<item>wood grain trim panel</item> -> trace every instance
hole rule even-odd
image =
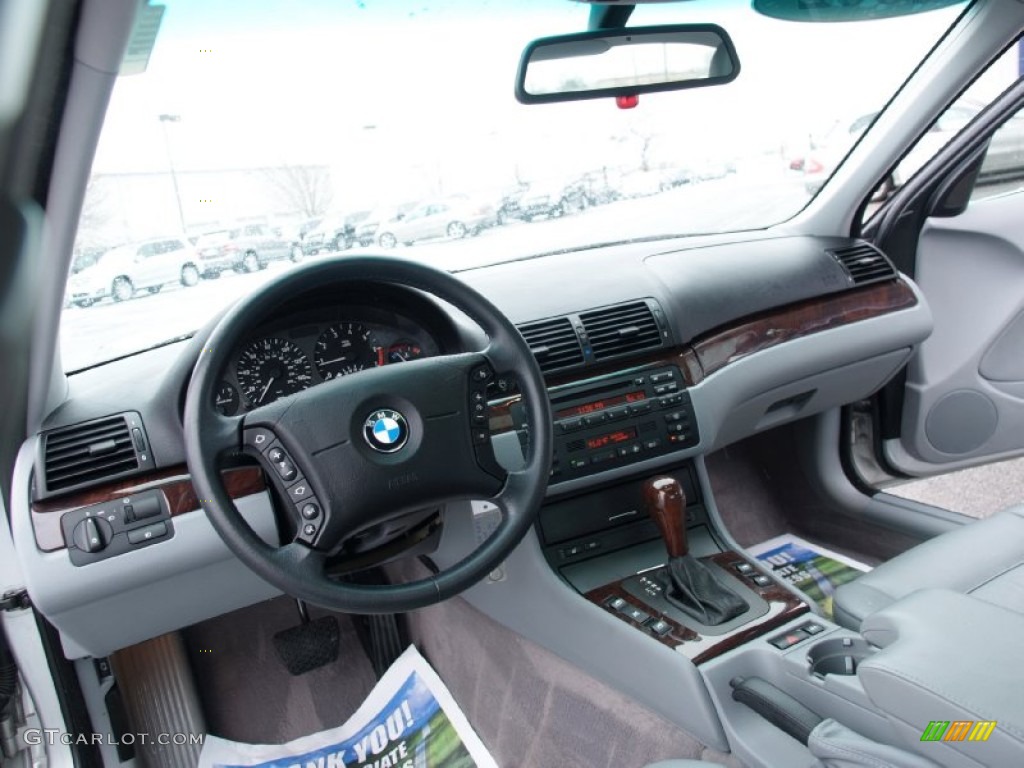
[[[31,517],[37,545],[40,550],[49,552],[66,548],[59,522],[63,514],[85,506],[106,503],[147,490],[161,490],[164,496],[172,517],[198,509],[200,505],[186,466],[182,465],[111,483],[60,498],[34,502],[31,507]],[[229,496],[235,499],[261,492],[266,488],[262,470],[256,467],[240,467],[222,471],[222,478]]]
[[[696,342],[693,347],[705,377],[736,361],[762,350],[770,348],[791,340],[866,319],[880,316],[916,305],[917,298],[906,282],[900,279],[890,282],[877,284],[835,295],[818,298],[756,315],[738,324],[715,331]]]
[[[692,629],[665,615],[658,616],[670,626],[669,632],[662,636],[655,636],[636,622],[620,614],[614,615],[656,640],[689,658],[696,664],[703,663],[787,623],[797,616],[810,612],[809,606],[784,588],[774,583],[767,587],[759,587],[745,579],[744,584],[755,592],[773,608],[769,613],[721,636],[718,642],[710,642]],[[651,614],[652,608],[626,590],[620,580],[589,591],[584,597],[609,612],[615,613],[604,604],[611,598],[620,597],[631,605]],[[700,559],[704,561],[712,561],[729,572],[736,573],[731,569],[734,563],[747,560],[735,552],[728,551]]]
[[[712,331],[696,340],[692,346],[684,346],[631,360],[622,360],[548,378],[549,388],[586,382],[597,377],[672,365],[680,369],[686,387],[701,383],[706,377],[747,356],[794,339],[911,307],[917,304],[916,296],[904,280],[898,279],[829,296],[819,297],[751,316],[734,324]],[[521,400],[516,396],[490,406],[490,426],[493,433],[509,432],[514,426],[510,411],[512,405]]]

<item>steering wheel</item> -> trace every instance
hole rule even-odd
[[[551,458],[553,428],[544,380],[533,354],[513,324],[487,299],[448,272],[407,260],[369,256],[340,258],[298,266],[239,301],[220,319],[197,361],[186,396],[184,430],[187,463],[195,489],[210,522],[230,550],[257,575],[292,596],[332,610],[364,614],[402,612],[439,602],[474,585],[506,558],[530,528],[544,498]],[[485,349],[383,366],[327,381],[241,415],[224,416],[214,408],[215,393],[232,351],[274,307],[316,288],[354,283],[385,283],[418,289],[454,305],[480,326],[490,340]],[[354,534],[404,514],[462,499],[488,499],[502,510],[502,522],[483,543],[459,562],[429,578],[402,584],[369,585],[335,581],[325,573],[326,559]],[[220,469],[223,457],[241,451],[256,457],[269,475],[278,478],[289,500],[275,511],[292,517],[294,539],[278,547],[267,544],[246,523],[223,485]],[[524,468],[506,472],[495,460],[488,426],[487,383],[502,375],[515,375],[523,398],[530,438]],[[292,501],[300,480],[304,487],[301,501]]]

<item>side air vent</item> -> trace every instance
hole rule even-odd
[[[864,242],[851,246],[828,251],[840,264],[850,277],[854,285],[861,285],[896,278],[896,271],[885,255],[871,244]]]
[[[139,415],[134,411],[44,432],[41,436],[40,443],[42,474],[37,489],[40,498],[118,478],[154,466],[153,461]]]
[[[644,300],[581,313],[580,318],[595,361],[657,347],[662,345],[662,332],[650,306]]]
[[[528,323],[517,326],[537,360],[542,371],[547,372],[582,364],[584,359],[579,340],[571,322],[566,316],[552,319]]]

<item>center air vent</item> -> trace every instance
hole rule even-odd
[[[583,353],[575,331],[569,318],[562,317],[528,323],[517,326],[537,360],[542,371],[548,372],[577,365],[583,363]]]
[[[829,251],[832,256],[838,261],[850,277],[855,286],[896,278],[896,271],[885,255],[871,244],[865,242],[861,242],[854,245]]]
[[[644,300],[581,313],[580,318],[587,336],[595,361],[657,347],[662,346],[662,334],[650,306]]]
[[[38,489],[40,498],[121,477],[153,466],[153,461],[139,415],[133,411],[57,429],[44,433],[41,437],[42,474]]]

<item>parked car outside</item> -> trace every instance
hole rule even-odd
[[[635,198],[646,197],[660,193],[663,189],[662,185],[663,175],[659,170],[639,170],[625,174],[619,179],[618,186],[619,193],[626,198]]]
[[[335,214],[326,216],[319,225],[307,233],[302,242],[302,249],[305,255],[315,255],[322,251],[342,251],[351,248],[358,242],[356,236],[356,228],[371,215],[371,211],[365,210],[350,214]]]
[[[382,223],[393,221],[400,221],[405,215],[416,207],[419,203],[407,203],[396,206],[385,206],[376,208],[355,227],[355,240],[361,247],[371,247],[377,240],[377,233]]]
[[[499,201],[496,215],[498,224],[503,225],[511,221],[522,219],[521,203],[524,196],[529,191],[529,185],[524,183],[516,185],[505,190],[501,195]]]
[[[815,194],[831,175],[853,145],[874,121],[879,112],[872,112],[848,121],[838,121],[820,140],[816,140],[803,165],[805,184],[807,191]],[[983,106],[967,102],[952,107],[944,113],[898,165],[890,183],[898,187],[912,176],[954,136],[977,115]],[[1017,114],[1011,118],[992,136],[978,180],[979,184],[1009,181],[1019,177],[1024,161],[1024,116]]]
[[[478,234],[481,230],[497,223],[497,211],[493,203],[476,201],[463,194],[442,200],[420,204],[401,218],[389,221],[381,226],[378,242],[381,247],[390,248],[400,243],[409,244],[425,240],[446,238],[459,239],[469,234]]]
[[[519,202],[519,216],[526,221],[533,221],[540,218],[556,218],[565,214],[567,207],[564,197],[565,188],[562,182],[545,181],[532,184],[523,194]],[[575,200],[579,201],[579,196],[575,196]]]
[[[236,229],[215,231],[200,236],[196,243],[202,276],[209,279],[219,277],[224,271],[253,272],[265,268],[272,261],[290,259],[297,262],[303,255],[302,248],[271,227],[249,224]]]
[[[66,303],[86,308],[108,296],[118,303],[131,298],[139,291],[157,293],[165,285],[176,282],[188,287],[196,285],[200,277],[196,253],[182,237],[152,239],[111,249],[100,256],[89,266],[84,267],[69,278]]]

